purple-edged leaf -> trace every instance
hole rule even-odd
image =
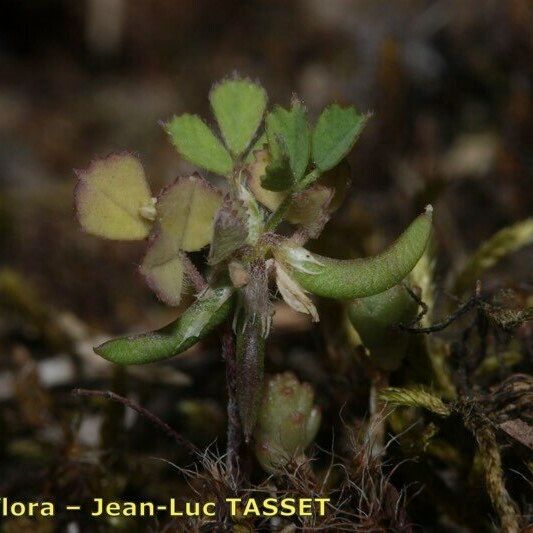
[[[84,230],[92,234],[109,239],[124,240],[139,240],[147,237],[151,228],[151,221],[144,215],[152,205],[151,194],[145,176],[143,168],[138,158],[128,153],[118,153],[92,162],[87,169],[77,171],[78,181],[75,190],[75,202],[78,219]]]
[[[159,237],[155,237],[150,243],[147,251],[139,268],[140,273],[144,276],[149,287],[153,290],[160,300],[168,305],[173,306],[179,305],[185,285],[185,280],[183,258],[183,252],[176,253],[169,249]]]
[[[218,211],[215,217],[213,238],[208,259],[208,263],[212,265],[217,264],[226,259],[234,252],[246,244],[248,235],[247,215],[244,207],[240,201],[233,202],[227,197],[222,206]]]
[[[171,255],[176,255],[179,250],[188,251],[196,251],[209,244],[212,238],[214,217],[222,202],[222,194],[197,174],[192,176],[179,178],[172,184],[162,191],[157,201],[157,233],[161,242],[160,245]]]

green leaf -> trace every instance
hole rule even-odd
[[[233,167],[232,158],[219,139],[215,136],[211,130],[197,115],[185,114],[174,118],[164,127],[170,136],[172,142],[183,158],[200,167],[224,176],[231,174]]]
[[[75,202],[78,219],[84,230],[92,234],[109,239],[126,240],[141,240],[148,236],[152,223],[141,214],[153,204],[143,168],[137,157],[129,153],[111,154],[105,158],[93,161],[87,169],[77,171],[78,180],[75,190]]]
[[[177,306],[180,302],[185,282],[183,257],[182,251],[177,253],[166,246],[163,240],[159,236],[152,240],[139,268],[140,273],[144,276],[148,285],[155,293],[161,301],[171,306]]]
[[[209,333],[226,319],[233,306],[232,289],[227,287],[209,289],[204,293],[177,319],[163,328],[156,331],[109,340],[93,350],[105,359],[121,365],[133,365],[150,363],[172,357],[181,353],[193,345]]]
[[[214,86],[209,95],[211,106],[218,123],[226,145],[236,157],[247,149],[255,134],[261,122],[267,103],[267,93],[260,85],[245,79],[234,79],[232,80],[225,80]]]
[[[332,168],[336,165],[349,153],[363,128],[368,117],[360,114],[352,107],[343,108],[337,105],[331,105],[323,111],[318,120],[312,135],[312,157],[318,169],[322,172],[326,171]]]
[[[222,202],[221,193],[198,175],[179,178],[161,193],[156,204],[157,214],[157,233],[161,242],[157,245],[167,249],[167,256],[175,256],[181,249],[188,252],[199,250],[212,241],[214,217]]]
[[[298,100],[294,100],[289,111],[277,105],[267,116],[266,121],[266,128],[269,145],[273,161],[277,163],[285,155],[287,156],[294,183],[296,183],[303,177],[308,165],[310,153],[310,134],[306,114],[306,109]]]

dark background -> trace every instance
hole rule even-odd
[[[81,232],[73,213],[74,168],[84,168],[93,157],[128,148],[140,154],[154,189],[191,167],[181,161],[157,122],[186,111],[195,112],[210,120],[206,96],[212,83],[235,71],[263,82],[273,102],[287,104],[294,91],[304,100],[312,117],[333,100],[374,114],[350,157],[355,182],[350,198],[328,230],[321,246],[334,248],[336,254],[374,252],[392,239],[429,199],[435,204],[440,280],[445,280],[483,240],[500,228],[531,215],[533,203],[531,170],[533,10],[528,0],[489,1],[198,0],[2,0],[0,24],[0,425],[0,494],[90,495],[103,490],[102,456],[111,457],[105,468],[115,468],[112,494],[127,488],[149,496],[176,479],[162,463],[147,463],[145,456],[172,456],[171,445],[144,424],[109,405],[107,415],[69,398],[68,389],[81,384],[133,392],[163,417],[182,426],[197,443],[212,441],[224,429],[223,368],[218,358],[216,340],[162,372],[152,368],[125,374],[99,361],[90,348],[101,335],[159,326],[177,313],[159,304],[135,272],[143,245],[104,242]],[[279,310],[279,336],[272,341],[272,365],[280,365],[282,350],[291,351],[285,366],[298,366],[299,350],[320,351],[309,323]],[[530,255],[524,252],[503,263],[485,283],[496,286],[531,283]],[[137,453],[127,466],[118,457],[123,449]],[[143,487],[147,469],[158,480]]]

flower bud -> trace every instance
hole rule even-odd
[[[320,409],[313,405],[314,391],[309,383],[300,383],[294,374],[287,372],[271,377],[267,380],[255,433],[255,450],[256,456],[262,467],[270,473],[276,473],[292,460],[300,461],[305,450],[313,440],[319,428],[321,417]]]

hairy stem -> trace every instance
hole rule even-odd
[[[285,215],[290,207],[292,203],[292,194],[288,194],[276,210],[270,217],[267,222],[265,228],[265,233],[268,232],[274,231],[277,227],[282,221]]]
[[[228,396],[227,413],[228,418],[226,463],[229,475],[236,484],[240,477],[240,454],[242,446],[242,431],[238,408],[236,392],[237,371],[236,362],[236,354],[234,337],[232,332],[229,327],[224,333],[222,337],[222,354],[226,364],[226,376]]]
[[[197,292],[201,292],[206,289],[208,285],[205,279],[193,263],[186,254],[181,254],[183,255],[182,259],[187,277],[193,285]]]

